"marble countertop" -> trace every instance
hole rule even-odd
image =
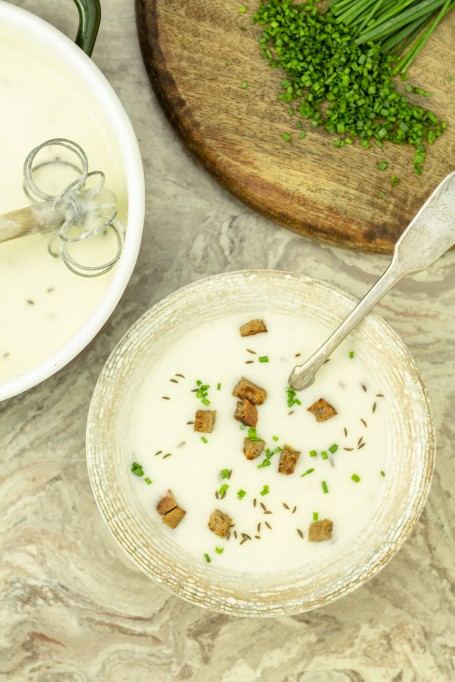
[[[302,615],[262,620],[238,619],[206,611],[179,600],[141,574],[115,543],[99,514],[88,481],[85,459],[85,424],[90,397],[99,373],[111,350],[130,325],[152,304],[179,287],[209,274],[247,268],[273,268],[309,273],[361,297],[384,269],[389,259],[329,247],[299,237],[258,216],[219,187],[182,146],[161,111],[150,88],[138,47],[133,0],[103,0],[103,21],[93,58],[112,84],[132,120],[143,155],[147,196],[145,231],[138,263],[126,292],[107,325],[83,353],[51,379],[23,395],[0,404],[0,679],[9,682],[254,682],[409,682],[413,681],[448,682],[455,679],[454,502],[455,459],[453,454],[455,395],[455,253],[447,254],[428,271],[401,282],[377,308],[407,343],[428,386],[435,415],[438,444],[436,469],[428,503],[411,537],[387,567],[370,582],[347,597],[324,608]],[[77,15],[58,0],[15,0],[17,4],[38,14],[72,37]]]

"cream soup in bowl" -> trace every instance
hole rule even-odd
[[[31,204],[22,189],[24,161],[31,150],[49,139],[67,138],[80,145],[88,156],[89,170],[102,170],[106,177],[106,185],[117,197],[118,217],[127,230],[122,256],[113,270],[100,277],[87,279],[70,272],[61,259],[50,256],[47,250],[48,236],[35,235],[0,244],[0,287],[3,292],[0,307],[0,399],[12,396],[38,383],[68,362],[87,344],[104,323],[120,298],[134,266],[142,234],[144,200],[142,166],[135,136],[125,112],[108,82],[89,58],[67,38],[45,22],[19,8],[0,1],[0,103],[2,111],[0,177],[0,213],[4,214]],[[108,261],[113,249],[109,239],[98,239],[79,245],[79,253],[87,264],[99,264]],[[44,187],[54,195],[68,184],[68,174],[53,172],[51,182]],[[49,159],[41,155],[40,162]]]
[[[288,388],[287,379],[294,365],[311,354],[354,304],[354,299],[332,287],[303,276],[270,271],[224,274],[190,285],[159,303],[133,326],[114,351],[99,380],[90,409],[87,437],[89,472],[95,496],[108,525],[126,551],[146,573],[186,599],[220,611],[242,615],[269,615],[307,610],[342,596],[372,577],[398,549],[418,517],[428,492],[434,457],[434,432],[426,393],[412,359],[401,341],[381,318],[370,315],[340,347],[318,373],[314,385],[298,394]]]

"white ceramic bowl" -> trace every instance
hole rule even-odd
[[[99,509],[115,538],[130,557],[147,575],[188,601],[218,611],[235,615],[258,616],[296,613],[321,606],[347,594],[374,576],[397,552],[419,517],[428,494],[434,465],[435,439],[432,415],[426,391],[414,362],[402,341],[383,319],[370,314],[352,334],[357,352],[388,395],[390,427],[389,454],[383,492],[359,536],[343,545],[322,570],[319,560],[291,572],[284,566],[281,575],[265,575],[249,579],[242,574],[202,565],[172,543],[157,514],[145,512],[136,495],[125,462],[129,450],[125,435],[134,396],[145,374],[168,346],[202,323],[235,311],[268,310],[304,317],[332,331],[353,308],[355,299],[341,290],[305,276],[273,271],[249,271],[217,275],[190,285],[172,294],[153,307],[128,331],[111,355],[99,378],[90,407],[87,432],[87,457],[90,480]]]
[[[115,273],[106,293],[95,311],[65,345],[45,361],[15,378],[0,384],[0,400],[14,396],[40,383],[71,361],[95,336],[114,310],[129,280],[136,262],[142,234],[145,202],[143,168],[137,141],[132,127],[124,108],[107,80],[90,58],[66,36],[43,20],[20,8],[0,0],[0,23],[3,31],[14,33],[20,31],[24,37],[42,45],[43,56],[47,59],[53,59],[68,70],[68,76],[83,80],[105,115],[106,125],[113,129],[127,185],[126,190],[128,203],[127,229],[122,256],[116,267]]]

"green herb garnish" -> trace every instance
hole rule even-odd
[[[267,356],[260,356],[258,359],[259,362],[262,363],[268,363],[269,361],[269,357]]]
[[[400,181],[398,177],[394,175],[394,176],[391,177],[390,181],[393,186],[398,186],[396,185],[400,184]]]
[[[277,436],[272,436],[272,440],[277,441],[279,440],[279,437]]]
[[[218,383],[217,386],[217,390],[221,390],[221,383]]]
[[[147,476],[144,480],[147,484],[148,485],[152,484],[152,480],[148,477]]]
[[[136,475],[140,477],[141,477],[145,474],[144,473],[142,465],[138,464],[137,462],[133,462],[131,466],[131,472]]]
[[[240,489],[237,493],[238,500],[239,499],[243,499],[247,493],[242,489]]]
[[[322,489],[325,495],[326,494],[329,492],[328,487],[326,481],[322,481],[321,483]]]
[[[271,465],[271,459],[276,453],[281,452],[282,448],[278,446],[273,450],[272,450],[268,448],[264,451],[265,456],[264,460],[256,467],[258,468],[263,468],[267,467]]]
[[[387,169],[388,167],[388,162],[386,161],[382,161],[378,163],[378,166],[379,170],[383,171]]]
[[[204,557],[207,563],[210,563],[211,561],[211,560],[210,556],[206,553],[205,552]]]
[[[211,387],[207,384],[204,384],[201,380],[197,380],[196,383],[197,391],[195,391],[196,398],[200,400],[206,406],[210,406],[210,401],[208,398],[208,389]]]
[[[291,135],[289,133],[285,133],[280,137],[286,142],[291,142]]]
[[[311,468],[309,469],[305,472],[302,475],[301,473],[301,477],[303,477],[310,474],[316,470],[313,468]]]
[[[231,475],[231,470],[227,469],[224,469],[220,471],[221,478],[224,479],[229,479]]]
[[[313,512],[313,521],[318,521],[318,512]]]
[[[327,458],[329,457],[326,451],[321,451],[321,456],[323,460],[329,459]]]
[[[338,444],[334,443],[328,449],[332,454],[336,452],[339,448]]]
[[[349,353],[349,357],[352,359],[353,359],[355,354],[354,355],[354,351],[350,351]]]
[[[262,490],[260,491],[260,495],[263,496],[264,496],[270,492],[269,490],[269,486],[268,485],[264,485]]]
[[[285,389],[287,396],[287,404],[289,408],[293,407],[295,405],[299,405],[303,404],[301,402],[296,396],[297,395],[295,390],[288,386]]]
[[[201,436],[201,441],[205,444],[209,443],[208,442],[207,438],[205,436]]]
[[[385,471],[383,470],[381,470],[380,473],[382,477],[385,477]]]
[[[247,11],[247,7],[245,6],[241,6],[239,10],[240,13],[246,13]]]
[[[316,450],[312,450],[309,452],[309,456],[311,457],[315,457],[317,456],[317,452]]]
[[[222,554],[224,550],[224,548],[215,547],[215,550],[217,554]]]
[[[229,485],[227,484],[223,484],[218,491],[218,495],[221,496],[225,495],[228,489],[229,489]]]
[[[351,477],[352,480],[357,483],[360,482],[361,479],[360,478],[357,474],[353,474]]]
[[[243,80],[242,83],[242,88],[245,89],[248,87],[248,84],[246,80]]]
[[[257,436],[256,428],[252,427],[249,427],[248,430],[248,437],[249,439],[254,441],[259,440]]]

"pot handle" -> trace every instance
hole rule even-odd
[[[101,11],[100,0],[74,0],[78,10],[79,16],[79,24],[75,42],[89,57],[92,54],[100,23],[101,15]]]

